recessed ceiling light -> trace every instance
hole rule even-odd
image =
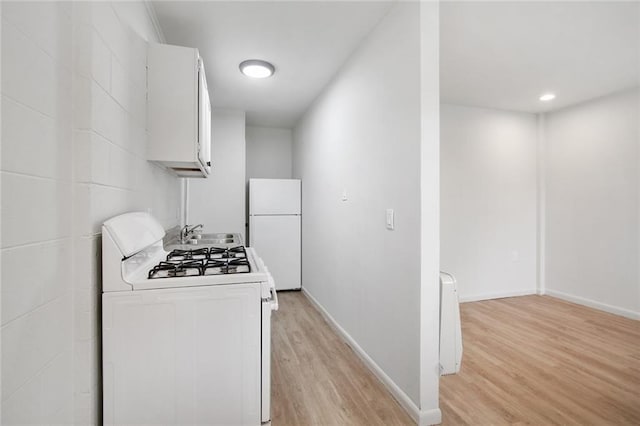
[[[261,60],[254,59],[242,61],[239,66],[241,72],[245,75],[249,77],[256,78],[266,78],[271,76],[275,71],[274,67],[271,63]]]
[[[553,100],[556,96],[555,94],[551,93],[547,93],[542,95],[541,95],[539,99],[541,101],[549,101]]]

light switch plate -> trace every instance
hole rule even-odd
[[[390,230],[393,230],[395,226],[394,221],[394,210],[392,209],[387,209],[386,212],[386,228]]]
[[[343,201],[347,201],[348,199],[347,192],[346,188],[344,189],[343,190],[341,200]]]

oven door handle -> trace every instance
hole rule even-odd
[[[279,308],[277,293],[275,286],[275,283],[273,277],[269,273],[268,279],[270,290],[271,298],[270,296],[271,302],[271,310],[276,312]]]
[[[274,287],[271,290],[272,295],[271,310],[273,311],[277,311],[279,308],[277,293]]]

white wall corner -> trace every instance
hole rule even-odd
[[[546,115],[543,113],[537,115],[537,217],[537,239],[536,243],[537,247],[537,293],[543,296],[546,292],[545,271],[546,231],[546,134],[545,129],[546,123]]]
[[[440,257],[440,125],[439,72],[439,2],[420,1],[420,65],[421,149],[420,168],[421,193],[420,244],[421,248],[420,321],[420,425],[440,423],[439,396],[439,279]]]
[[[188,224],[189,224],[189,179],[184,178],[180,178],[180,192],[179,215],[180,221],[179,225],[181,228]]]
[[[160,43],[166,43],[166,39],[163,32],[161,27],[154,7],[150,0],[144,0],[144,4],[149,16],[157,36]]]

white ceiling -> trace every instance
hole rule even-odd
[[[446,102],[528,112],[539,112],[559,108],[640,84],[640,2],[452,2],[441,4],[441,46],[440,50],[441,98]],[[537,99],[541,94],[548,91],[555,92],[558,98],[545,104]]]
[[[209,2],[175,1],[154,1],[153,5],[167,43],[198,48],[204,60],[213,107],[245,110],[248,125],[291,128],[350,55],[390,8],[390,2],[337,2],[213,1]],[[252,80],[242,75],[238,68],[240,62],[247,59],[265,59],[277,67],[274,76],[268,79]]]
[[[441,97],[444,102],[529,112],[540,112],[563,107],[637,85],[640,81],[640,2],[441,2],[440,39]],[[204,59],[214,107],[245,110],[249,125],[291,128],[350,55],[390,8],[391,1],[153,1],[167,43],[197,47]],[[268,60],[276,66],[275,76],[264,80],[252,80],[242,75],[237,68],[241,61],[254,58]],[[556,92],[558,98],[548,103],[539,102],[538,97],[548,91]]]

